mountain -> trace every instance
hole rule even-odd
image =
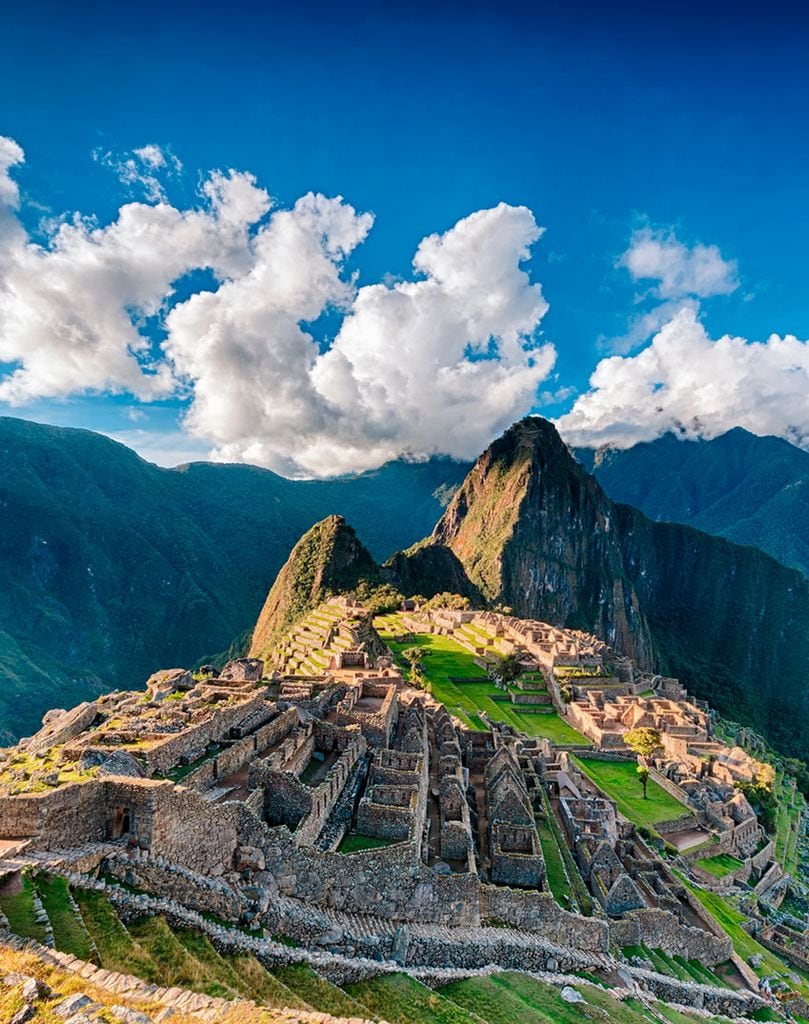
[[[329,592],[339,592],[355,588],[360,581],[377,575],[378,569],[372,557],[342,516],[331,515],[308,530],[298,542],[273,583],[254,630],[249,655],[266,660],[276,641],[292,624],[323,602]]]
[[[738,427],[712,440],[682,440],[672,434],[622,450],[610,448],[578,449],[576,455],[613,500],[636,506],[653,520],[684,523],[742,544],[755,546],[809,577],[809,453],[777,437],[758,437]]]
[[[13,418],[0,418],[0,575],[0,741],[34,731],[47,708],[72,705],[106,689],[137,686],[156,668],[194,662],[224,649],[253,626],[271,582],[301,534],[330,513],[344,514],[357,526],[374,556],[380,559],[429,532],[454,488],[462,481],[469,467],[443,458],[422,463],[394,462],[371,473],[328,481],[295,482],[251,466],[196,463],[169,471],[149,464],[127,448],[93,432],[51,427]]]
[[[428,540],[392,560],[413,587],[426,595],[448,588],[435,573],[419,573],[427,548],[437,549],[429,565],[460,563],[469,580],[490,602],[511,606],[516,614],[594,631],[647,668],[678,676],[698,696],[708,699],[718,710],[762,730],[785,751],[805,755],[805,731],[809,725],[809,581],[762,552],[681,525],[653,522],[637,509],[613,502],[573,457],[549,422],[533,417],[514,425],[479,458]]]

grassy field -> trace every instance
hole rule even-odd
[[[374,1015],[392,1024],[479,1024],[479,1020],[454,1002],[432,991],[418,981],[404,974],[380,976],[370,981],[346,985],[345,990],[351,997],[364,1005]]]
[[[746,932],[742,925],[746,918],[729,900],[719,894],[705,890],[693,885],[680,872],[674,871],[677,875],[729,936],[738,955],[746,961],[753,955],[762,957],[762,966],[756,973],[763,977],[775,974],[782,975],[794,973],[802,979],[795,987],[809,999],[809,976],[783,961]]]
[[[148,982],[159,983],[162,977],[159,968],[149,955],[130,935],[120,921],[110,903],[102,893],[80,890],[75,890],[73,894],[85,924],[98,950],[101,966],[108,970],[135,974]]]
[[[664,1005],[655,1003],[653,1012],[636,1000],[619,1001],[606,991],[584,983],[575,986],[586,1002],[570,1004],[561,999],[560,989],[514,971],[485,976],[466,979],[441,988],[439,993],[465,1009],[476,1021],[484,1021],[488,1024],[582,1024],[586,1021],[609,1021],[613,1024],[640,1024],[644,1021],[659,1021]],[[673,1010],[664,1016],[673,1024],[685,1024],[699,1019]]]
[[[338,848],[338,852],[345,854],[349,854],[362,851],[387,847],[392,844],[392,840],[370,837],[353,833],[348,833],[341,842]]]
[[[728,854],[721,854],[712,857],[702,858],[696,861],[696,864],[705,871],[718,878],[722,878],[741,867],[743,862],[737,858]]]
[[[16,934],[26,938],[32,938],[43,943],[45,939],[45,927],[36,921],[33,899],[34,893],[34,886],[28,875],[24,874],[22,878],[21,886],[7,885],[0,892],[0,906],[8,919],[11,930]]]
[[[546,866],[547,882],[551,892],[559,905],[566,909],[571,907],[572,888],[555,835],[546,818],[537,818],[537,830]]]
[[[94,950],[92,940],[85,926],[75,912],[71,904],[68,884],[65,879],[55,876],[39,876],[36,880],[36,887],[49,918],[53,930],[55,946],[58,950],[72,954],[86,961],[93,959]]]
[[[485,673],[476,663],[473,655],[450,637],[432,634],[416,634],[410,643],[398,643],[392,639],[394,622],[388,617],[377,621],[377,627],[395,655],[399,665],[406,669],[407,664],[401,657],[401,651],[410,646],[422,646],[430,652],[423,661],[423,670],[430,683],[432,695],[446,706],[448,710],[470,728],[480,730],[485,728],[476,713],[482,711],[494,720],[508,723],[528,735],[548,738],[558,743],[590,745],[590,741],[574,729],[554,712],[522,712],[515,704],[493,698],[504,695],[489,681],[484,679]],[[474,682],[454,683],[453,678],[474,679]]]
[[[791,789],[784,784],[783,773],[779,771],[776,778],[775,793],[777,802],[776,821],[776,858],[786,871],[793,874],[797,873],[798,863],[798,840],[800,832],[801,813],[805,813],[806,803],[800,791]]]
[[[610,797],[614,800],[622,814],[635,824],[653,828],[656,823],[677,818],[689,809],[650,779],[647,788],[648,799],[644,799],[643,793],[634,762],[608,762],[583,757],[576,759],[586,774]]]

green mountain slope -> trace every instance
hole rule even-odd
[[[652,520],[684,523],[739,543],[758,547],[786,565],[799,569],[805,576],[809,576],[809,453],[777,437],[758,437],[738,427],[710,441],[684,441],[671,434],[624,450],[606,448],[577,450],[576,455],[613,500],[639,507]]]
[[[51,707],[68,707],[106,688],[138,686],[155,668],[190,663],[225,648],[254,624],[271,583],[301,533],[332,512],[350,516],[375,556],[382,558],[430,531],[447,498],[469,467],[441,458],[423,464],[393,463],[372,473],[331,481],[293,482],[256,467],[197,463],[170,471],[153,466],[123,446],[92,432],[50,427],[12,418],[0,418],[0,578],[0,740],[35,731],[44,712]]]

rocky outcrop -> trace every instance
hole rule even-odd
[[[376,578],[378,570],[374,560],[358,539],[354,531],[341,516],[333,515],[316,524],[300,538],[271,588],[255,628],[249,653],[249,657],[266,660],[275,643],[288,628],[323,601],[329,593],[350,590],[362,579]]]

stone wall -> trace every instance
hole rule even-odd
[[[312,844],[317,839],[340,796],[352,770],[360,757],[364,756],[366,749],[365,738],[358,732],[353,735],[352,742],[344,750],[321,783],[310,791],[310,805],[308,813],[301,820],[296,833],[296,841],[300,844]]]
[[[710,967],[728,959],[733,951],[731,942],[727,934],[716,935],[700,928],[684,925],[677,916],[667,911],[654,908],[645,908],[631,912],[623,919],[610,921],[610,940],[612,945],[620,947],[645,944],[652,948],[659,948],[669,955],[680,955],[687,959],[696,959]]]
[[[554,943],[578,949],[605,952],[609,949],[610,927],[607,921],[584,917],[562,910],[549,893],[513,890],[498,886],[480,885],[480,910],[482,920],[510,925],[526,931],[537,931]]]

